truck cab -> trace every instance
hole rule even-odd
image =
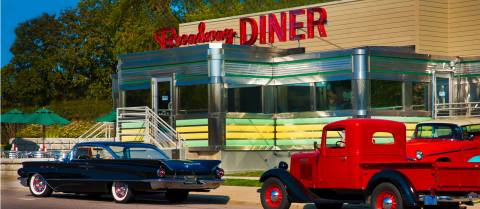
[[[453,161],[458,162],[466,162],[473,157],[480,154],[480,120],[471,118],[463,118],[461,119],[442,119],[422,122],[416,125],[415,131],[412,139],[407,142],[407,154],[410,159],[421,161],[434,162],[449,162]]]
[[[407,157],[405,149],[405,125],[393,121],[383,120],[369,120],[368,127],[365,126],[365,119],[350,119],[329,124],[325,126],[322,132],[322,139],[319,148],[311,152],[293,154],[291,158],[291,166],[290,173],[298,179],[305,185],[311,188],[331,189],[332,193],[342,192],[342,190],[348,190],[352,188],[362,188],[362,183],[361,162],[379,162],[405,161]]]

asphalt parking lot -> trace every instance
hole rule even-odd
[[[189,209],[219,209],[223,208],[240,209],[256,209],[261,207],[258,201],[258,194],[255,192],[256,188],[237,187],[227,187],[221,188],[210,193],[192,193],[187,201],[181,204],[172,204],[165,200],[162,194],[142,195],[137,197],[134,202],[127,204],[121,204],[115,203],[111,197],[107,195],[93,198],[82,195],[55,193],[50,198],[37,198],[32,196],[26,187],[21,187],[14,177],[6,177],[2,176],[1,189],[1,209],[8,209],[98,209],[133,209],[137,208],[141,209],[158,208],[174,209],[178,208]],[[311,204],[294,204],[291,209],[314,209],[315,207]],[[368,207],[364,205],[346,205],[344,209],[367,209]],[[480,209],[480,205],[473,207],[468,207],[468,209]]]

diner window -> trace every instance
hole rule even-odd
[[[151,94],[150,89],[142,89],[140,90],[129,90],[125,92],[125,103],[126,107],[146,106],[151,106]]]
[[[254,86],[256,87],[233,88],[229,88],[227,94],[228,92],[228,112],[237,112],[258,113],[262,113],[262,86]]]
[[[293,84],[282,86],[277,86],[277,113],[288,112],[300,112],[311,111],[313,110],[312,106],[313,102],[312,103],[311,87],[309,83],[302,84]]]
[[[352,103],[351,99],[352,97],[351,80],[344,80],[342,81],[337,81],[319,82],[315,83],[316,97],[316,110],[321,111],[325,111],[344,110],[352,108]]]
[[[208,85],[192,85],[190,86],[178,86],[179,104],[178,112],[181,114],[198,113],[204,113],[208,112]]]
[[[415,110],[428,110],[428,83],[422,82],[413,82],[412,85],[412,109]]]
[[[480,102],[480,83],[471,83],[470,86],[470,93],[471,97],[470,101],[473,102]]]
[[[402,81],[378,80],[371,80],[371,108],[381,110],[399,110],[403,109],[402,102]]]

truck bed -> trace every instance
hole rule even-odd
[[[440,162],[436,163],[408,161],[403,162],[391,162],[385,163],[365,162],[360,164],[364,173],[364,179],[368,180],[380,170],[387,169],[391,169],[402,173],[411,183],[417,191],[451,192],[480,192],[480,163]],[[367,185],[369,182],[363,182],[363,185]]]

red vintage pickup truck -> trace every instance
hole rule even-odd
[[[264,183],[259,191],[262,205],[265,209],[284,209],[289,208],[292,202],[315,203],[316,207],[326,209],[341,208],[344,203],[355,204],[368,202],[372,209],[395,209],[418,208],[429,205],[445,205],[457,207],[461,204],[473,204],[477,199],[480,192],[480,163],[454,162],[421,162],[407,159],[406,150],[406,126],[402,123],[387,120],[371,119],[348,119],[328,124],[324,127],[320,147],[314,151],[292,154],[289,172],[287,163],[281,162],[278,167],[267,171],[261,176],[260,181]]]
[[[480,120],[472,118],[463,118],[461,119],[444,119],[422,122],[416,125],[415,131],[412,139],[407,142],[407,156],[418,161],[429,162],[452,162],[466,162],[474,156],[480,155]]]

